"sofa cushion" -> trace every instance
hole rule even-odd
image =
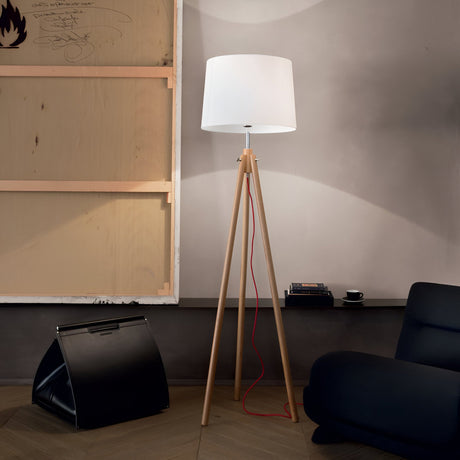
[[[444,445],[455,441],[458,437],[460,374],[449,370],[357,352],[342,351],[325,354],[313,364],[309,386],[305,394],[305,411],[318,424],[330,419],[346,422],[365,429],[410,442],[417,442],[429,445]]]

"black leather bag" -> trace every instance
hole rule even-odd
[[[57,336],[44,356],[37,370],[34,381],[32,395],[32,402],[74,424],[78,428],[94,428],[154,414],[169,407],[169,395],[167,382],[160,354],[149,327],[147,320],[142,316],[103,320],[62,326],[57,327]]]

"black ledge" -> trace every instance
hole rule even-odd
[[[343,310],[382,309],[404,309],[406,305],[407,299],[365,299],[361,304],[345,304],[341,298],[334,300],[334,306],[300,305],[285,307],[285,303],[284,299],[280,299],[280,305],[283,309],[290,310],[301,310],[305,309],[324,310],[331,310],[338,309]],[[187,308],[217,308],[218,304],[218,298],[181,298],[177,306]],[[239,298],[227,298],[225,304],[226,308],[238,308]],[[272,300],[269,298],[263,298],[259,300],[259,308],[272,308]],[[252,298],[247,298],[245,308],[256,308],[256,299]]]

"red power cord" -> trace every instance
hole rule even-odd
[[[255,344],[255,334],[259,308],[259,298],[257,286],[254,274],[253,265],[254,240],[255,238],[255,218],[253,198],[250,189],[250,184],[249,177],[247,177],[247,188],[251,206],[252,220],[252,234],[251,241],[250,264],[250,270],[256,297],[256,307],[254,320],[251,340],[252,342],[252,346],[256,353],[260,362],[262,368],[261,373],[251,386],[248,388],[243,397],[242,402],[243,409],[247,414],[252,415],[266,417],[274,417],[293,418],[287,408],[289,401],[284,406],[284,410],[287,414],[276,414],[278,413],[266,414],[258,413],[247,410],[245,405],[248,394],[263,377],[265,372],[265,366],[262,357]],[[298,406],[303,404],[297,403]]]

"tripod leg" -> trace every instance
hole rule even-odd
[[[240,202],[246,162],[241,160],[238,173],[230,229],[228,239],[223,273],[221,285],[214,332],[207,383],[201,425],[208,426],[210,407],[214,385],[220,339],[222,329],[225,305],[227,291],[235,236]]]
[[[249,196],[247,184],[243,184],[243,218],[242,239],[241,258],[240,281],[238,316],[237,341],[236,361],[235,372],[234,401],[240,400],[241,389],[242,367],[244,336],[245,308],[246,286],[247,264],[248,242],[249,214]]]
[[[288,400],[293,422],[298,422],[298,416],[291,375],[284,328],[281,313],[273,263],[268,234],[268,230],[263,202],[258,169],[255,156],[252,156],[250,161],[252,170],[255,188],[256,199],[263,242],[266,261],[270,284],[275,319],[282,361]]]

